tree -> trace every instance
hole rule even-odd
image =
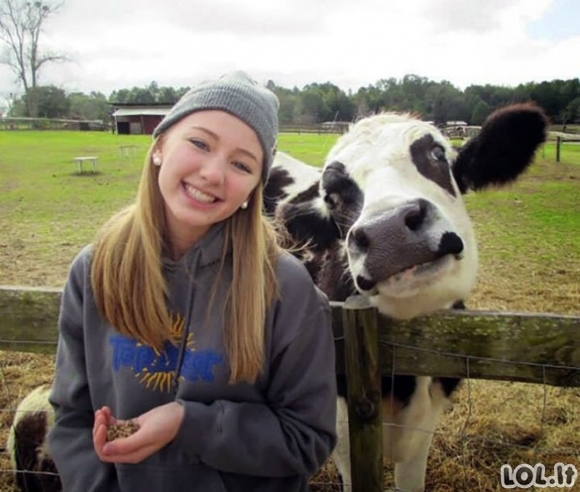
[[[567,107],[562,112],[561,119],[564,124],[569,123],[576,123],[580,122],[580,97],[577,97],[568,103]]]
[[[321,91],[318,84],[314,83],[309,85],[304,88],[301,95],[300,102],[295,108],[296,112],[295,117],[299,124],[311,124],[321,122],[327,120],[326,116],[328,112],[328,108],[325,106]]]
[[[482,100],[480,100],[474,105],[472,114],[470,120],[471,124],[476,125],[481,125],[487,117],[492,112],[493,108]]]
[[[428,110],[422,117],[431,120],[437,125],[443,125],[448,121],[469,120],[469,115],[467,111],[462,92],[446,81],[438,83],[434,83],[427,88],[425,95],[425,102]]]
[[[135,86],[130,89],[125,88],[113,91],[109,98],[110,103],[129,104],[173,104],[179,100],[190,88],[184,87],[177,89],[170,87],[160,87],[157,82],[153,81],[146,87],[137,87]]]
[[[45,52],[40,48],[40,37],[45,21],[59,9],[61,5],[54,5],[40,1],[31,2],[24,0],[0,0],[0,40],[7,46],[4,56],[0,58],[0,63],[8,65],[16,75],[18,81],[23,87],[26,99],[28,116],[33,117],[38,117],[38,96],[37,91],[39,74],[41,69],[46,63],[67,60],[64,55]]]
[[[82,120],[97,120],[108,121],[111,108],[107,101],[107,97],[102,93],[93,91],[88,95],[78,92],[71,93],[67,97],[70,106],[69,117],[70,118]]]
[[[68,118],[70,109],[70,103],[64,90],[53,85],[47,86],[37,86],[35,93],[38,110],[37,118]],[[27,95],[23,95],[13,106],[13,110],[10,116],[18,117],[27,116],[28,112]]]
[[[53,85],[38,87],[36,91],[38,98],[37,102],[38,106],[38,117],[43,118],[68,118],[70,107],[70,103],[64,90]]]

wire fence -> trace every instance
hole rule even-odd
[[[470,311],[459,313],[445,312],[404,322],[390,320],[379,315],[375,309],[357,300],[353,303],[333,303],[333,322],[337,353],[337,373],[347,377],[350,403],[348,425],[367,430],[378,422],[357,414],[357,409],[371,407],[378,412],[379,432],[372,435],[380,440],[383,433],[403,430],[409,435],[434,435],[428,464],[426,490],[439,491],[460,490],[501,491],[501,465],[544,464],[547,478],[558,462],[580,469],[580,343],[580,318],[550,314],[493,313]],[[9,459],[5,442],[19,401],[37,384],[50,383],[53,373],[56,336],[56,317],[60,300],[60,290],[0,289],[0,348],[5,350],[0,361],[0,429],[2,452],[0,456],[0,492],[13,492],[15,470]],[[459,377],[464,379],[435,429],[421,427],[419,416],[402,424],[393,419],[382,399],[380,378],[394,378],[401,375],[432,377]],[[380,471],[368,466],[378,460],[367,452],[378,448],[368,441],[362,450],[352,448],[353,477],[352,491],[374,492],[355,480],[380,473],[381,490],[394,490],[393,467],[380,456]],[[341,492],[340,478],[330,461],[310,482],[310,492]],[[385,457],[393,450],[387,444],[379,447]]]

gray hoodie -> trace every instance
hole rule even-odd
[[[223,226],[217,224],[177,262],[164,260],[165,275],[170,289],[169,307],[175,320],[174,329],[184,342],[181,347],[168,344],[161,354],[120,334],[100,318],[95,306],[90,284],[90,247],[85,248],[73,262],[63,296],[59,323],[60,335],[57,354],[57,369],[50,400],[56,411],[55,425],[49,435],[49,446],[66,492],[195,492],[285,492],[307,490],[307,480],[327,459],[335,444],[336,395],[334,349],[327,299],[313,284],[304,267],[288,253],[280,255],[276,272],[281,295],[267,315],[264,369],[255,383],[228,384],[229,367],[222,340],[221,302],[216,302],[208,320],[206,312],[214,279],[218,272],[223,240]],[[176,399],[184,405],[185,415],[175,440],[139,464],[108,464],[100,461],[93,448],[92,431],[95,410],[107,404],[118,419],[129,419]],[[232,277],[229,262],[221,273],[224,285]]]

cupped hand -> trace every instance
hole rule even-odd
[[[96,453],[102,462],[117,463],[138,463],[149,457],[174,439],[183,419],[184,411],[183,406],[176,402],[172,402],[153,409],[131,420],[139,425],[139,429],[129,437],[116,439],[107,443],[107,426],[124,423],[114,417],[109,407],[103,407],[95,412],[95,418],[93,430],[93,440]]]

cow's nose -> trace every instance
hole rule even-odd
[[[384,217],[352,228],[348,239],[350,247],[355,247],[362,252],[368,252],[369,248],[375,243],[386,241],[391,241],[401,239],[411,233],[421,233],[428,221],[427,218],[430,205],[427,200],[420,198],[408,202],[392,210],[388,217]]]

